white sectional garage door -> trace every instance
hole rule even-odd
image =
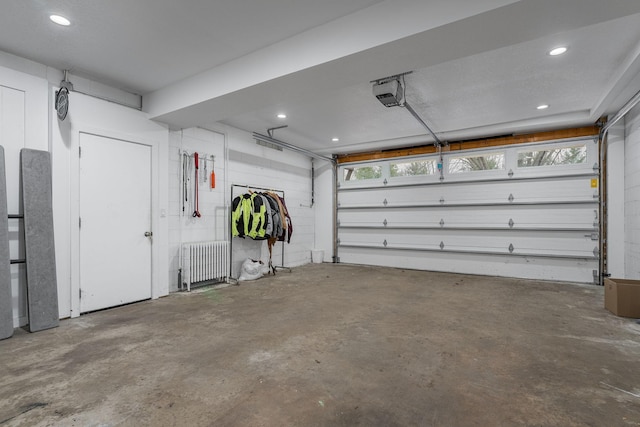
[[[529,144],[472,151],[445,152],[439,155],[395,159],[363,163],[341,164],[339,173],[338,204],[338,262],[428,270],[589,283],[597,283],[599,275],[598,231],[599,227],[598,172],[597,137],[540,144]]]

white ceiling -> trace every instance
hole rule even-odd
[[[279,139],[323,154],[353,152],[423,144],[433,141],[424,128],[402,107],[385,108],[373,97],[371,80],[412,70],[406,77],[407,101],[443,140],[455,140],[593,124],[601,115],[615,112],[640,89],[640,0],[385,0],[254,0],[250,1],[210,0],[108,0],[9,0],[3,3],[0,18],[0,50],[142,95],[144,109],[153,118],[176,128],[194,126],[218,128],[217,122],[266,134],[268,128],[289,125],[273,134]],[[60,13],[73,21],[71,27],[58,27],[47,19],[51,13]],[[546,55],[550,48],[560,45],[569,46],[567,54],[557,57]],[[545,102],[551,107],[541,112],[534,107]],[[277,112],[287,112],[287,120],[276,119]]]

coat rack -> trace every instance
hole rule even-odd
[[[235,189],[242,189],[246,191],[255,190],[258,192],[272,192],[278,194],[285,200],[285,191],[271,188],[266,188],[255,186],[240,184],[231,184],[231,193],[230,206],[232,207],[234,198],[241,194],[235,194]],[[230,225],[229,230],[230,252],[229,260],[230,258],[230,275],[233,270],[233,241],[232,228]],[[284,266],[285,247],[285,243],[283,240],[281,251],[281,263],[284,265],[274,266],[277,268],[291,270],[289,267]],[[229,210],[229,223],[231,224],[233,212],[231,207]]]

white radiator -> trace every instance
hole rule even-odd
[[[184,243],[182,246],[182,281],[186,286],[189,292],[192,285],[201,282],[217,281],[221,282],[227,280],[229,276],[229,249],[230,245],[228,241],[211,241],[209,242],[202,242]]]

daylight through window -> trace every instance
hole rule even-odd
[[[518,152],[518,167],[531,167],[544,166],[563,165],[585,163],[587,155],[586,145],[583,144],[578,146],[558,148],[549,150],[531,151]]]
[[[495,170],[505,169],[505,157],[504,153],[491,153],[489,154],[478,155],[459,157],[454,157],[450,159],[448,169],[449,173],[461,173],[474,171]]]

